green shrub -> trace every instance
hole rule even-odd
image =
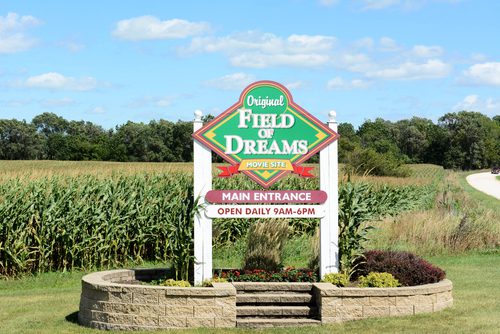
[[[251,225],[247,237],[247,246],[244,260],[243,269],[248,270],[261,269],[267,271],[279,271],[282,267],[282,255],[284,246],[288,237],[289,230],[288,221],[286,220],[271,219],[266,221],[260,221]]]
[[[359,287],[377,287],[381,288],[392,287],[397,287],[401,285],[398,280],[394,278],[393,274],[383,272],[381,273],[375,272],[371,272],[366,276],[360,276],[359,278],[360,284],[359,282]]]
[[[212,279],[208,279],[203,281],[202,284],[203,287],[212,287],[213,285],[213,283],[224,283],[228,282],[228,280],[224,278],[218,277],[213,277]]]
[[[445,278],[445,272],[439,268],[431,264],[427,261],[409,252],[376,250],[371,250],[364,253],[363,257],[360,261],[356,274],[363,275],[372,272],[387,272],[392,274],[403,286],[411,286],[420,285],[438,282]]]
[[[382,176],[388,176],[405,177],[410,175],[410,170],[404,166],[404,162],[393,154],[389,152],[385,153],[379,153],[370,148],[362,149],[364,148],[357,148],[348,154],[346,163],[346,167],[352,172],[363,174]]]
[[[346,287],[349,282],[349,278],[347,274],[343,273],[328,273],[330,274],[325,274],[322,280],[324,282],[332,283],[333,284],[340,287]]]
[[[182,280],[166,279],[161,285],[165,286],[176,287],[191,287],[191,285],[188,281],[184,280]]]

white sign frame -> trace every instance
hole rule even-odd
[[[327,201],[322,204],[325,214],[320,223],[320,277],[324,277],[325,274],[339,272],[338,229],[338,142],[335,141],[320,151],[320,190],[327,192]],[[194,217],[194,285],[200,285],[203,281],[212,279],[212,219],[200,211]],[[193,146],[194,150],[193,160],[194,168],[194,195],[199,204],[205,203],[205,197],[208,191],[212,190],[212,165],[211,150],[194,140]],[[193,133],[202,128],[203,124],[202,118],[203,114],[199,109],[194,112]],[[329,114],[329,119],[327,123],[330,129],[337,132],[338,128],[336,117],[336,112],[332,110]]]

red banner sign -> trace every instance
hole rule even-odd
[[[212,190],[207,192],[205,199],[211,203],[223,204],[236,203],[267,203],[290,204],[296,204],[300,203],[311,204],[315,204],[324,203],[327,198],[326,192],[317,190],[299,190],[277,191],[237,190]]]

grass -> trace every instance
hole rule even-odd
[[[67,176],[90,175],[94,175],[104,177],[108,177],[116,173],[133,174],[144,172],[151,173],[162,173],[176,171],[184,171],[192,173],[192,163],[144,163],[140,162],[132,163],[113,162],[91,161],[62,161],[42,160],[38,161],[14,160],[10,161],[0,160],[0,180],[4,180],[19,177],[24,177],[34,179],[47,176],[51,176],[55,174]]]
[[[287,241],[284,247],[283,256],[283,265],[298,268],[303,268],[307,267],[309,259],[312,257],[312,250],[310,246],[311,241],[311,237],[307,235],[301,235]],[[213,250],[213,264],[214,268],[241,268],[246,245],[246,238],[241,238],[233,243]]]
[[[421,255],[438,254],[456,254],[474,249],[493,249],[500,246],[500,206],[498,200],[474,189],[465,180],[467,173],[447,171],[445,176],[438,186],[439,190],[436,199],[436,204],[432,208],[411,212],[405,212],[394,217],[388,217],[381,221],[369,223],[376,227],[370,234],[368,247],[373,248],[399,250],[408,250]]]
[[[477,173],[480,171],[470,171],[468,172],[463,172],[459,173],[460,177],[460,185],[469,196],[473,199],[479,202],[483,205],[496,212],[500,215],[500,201],[494,197],[486,194],[478,190],[473,187],[466,181],[466,177],[471,174]],[[500,181],[500,176],[495,177]]]
[[[500,302],[500,252],[470,253],[460,256],[443,256],[426,258],[446,270],[447,276],[454,284],[454,307],[441,312],[403,317],[370,319],[307,329],[307,333],[431,333],[497,333],[500,326]],[[81,327],[75,323],[80,291],[80,282],[83,272],[69,272],[65,273],[47,273],[21,279],[0,281],[0,333],[96,333],[96,331]],[[191,329],[162,331],[154,333],[256,333],[252,330]],[[258,330],[259,333],[303,333],[305,329],[299,328]],[[220,258],[219,263],[229,265]]]
[[[33,179],[55,175],[73,176],[84,175],[93,175],[101,177],[108,177],[114,174],[123,174],[127,175],[140,173],[144,172],[149,173],[163,173],[177,171],[189,173],[193,172],[193,163],[157,163],[135,162],[134,163],[122,162],[90,161],[66,161],[44,160],[0,160],[0,181],[11,179],[17,177]],[[442,168],[436,165],[418,164],[419,165],[408,165],[412,172],[412,176],[404,178],[398,177],[388,177],[362,176],[354,175],[350,177],[354,181],[364,181],[378,185],[400,186],[409,185],[426,185],[430,183],[444,172]],[[306,164],[315,167],[313,174],[319,176],[318,164]],[[344,178],[348,177],[343,172],[342,165],[340,165],[339,177]],[[220,174],[214,163],[213,171],[215,175]]]

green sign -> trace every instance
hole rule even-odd
[[[215,152],[233,166],[227,167],[219,167],[223,172],[220,176],[224,177],[241,172],[247,175],[264,187],[267,188],[282,177],[291,172],[307,177],[312,175],[307,172],[312,168],[299,166],[303,162],[338,138],[338,134],[299,106],[295,104],[289,91],[283,85],[270,81],[259,81],[250,85],[242,92],[239,101],[202,128],[193,134],[194,138]]]

